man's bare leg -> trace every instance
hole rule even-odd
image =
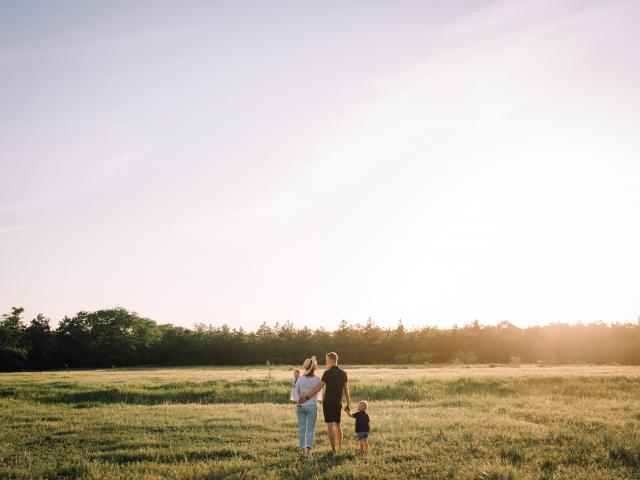
[[[331,447],[332,453],[336,453],[336,437],[335,422],[328,422],[327,424],[329,440]]]
[[[340,452],[342,447],[343,437],[343,433],[342,429],[341,424],[342,423],[336,422],[336,440],[337,448],[338,452]]]

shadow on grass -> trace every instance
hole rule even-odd
[[[625,466],[633,468],[640,469],[640,444],[634,449],[623,445],[617,446],[609,450],[609,457],[614,463],[621,464]]]
[[[123,464],[146,461],[160,463],[176,463],[192,461],[237,459],[246,460],[255,460],[254,456],[248,453],[239,452],[229,449],[217,449],[213,450],[204,450],[179,452],[163,451],[146,451],[138,452],[127,450],[104,452],[96,455],[96,458],[105,461],[114,463]]]
[[[235,381],[215,380],[203,382],[188,381],[157,384],[126,384],[117,386],[68,382],[49,382],[22,384],[0,384],[0,397],[33,401],[45,404],[64,404],[85,408],[115,403],[147,405],[170,404],[210,404],[265,403],[288,404],[290,385],[288,381],[269,379],[247,379]],[[622,398],[637,398],[640,394],[640,379],[619,378],[577,377],[566,378],[552,377],[536,377],[504,378],[489,377],[485,378],[430,379],[389,381],[379,380],[363,383],[356,380],[350,382],[352,397],[372,401],[392,400],[413,402],[439,400],[440,406],[465,408],[470,405],[462,397],[480,396],[513,397],[536,395],[552,395],[607,398],[615,396]]]
[[[34,401],[46,404],[62,404],[73,405],[79,408],[87,408],[101,405],[118,403],[147,405],[200,403],[205,404],[266,403],[289,404],[290,382],[267,379],[248,379],[239,381],[227,381],[187,382],[145,385],[102,386],[93,384],[67,383],[63,385],[59,382],[21,385],[23,384],[0,387],[0,395],[11,398]],[[418,382],[410,380],[393,382],[377,382],[364,385],[357,382],[352,382],[352,395],[370,400],[392,400],[419,401],[433,396],[436,384],[432,382]]]

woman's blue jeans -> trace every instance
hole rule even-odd
[[[312,404],[310,405],[302,405],[296,407],[299,429],[299,434],[300,448],[313,448],[315,429],[317,417],[317,404]]]

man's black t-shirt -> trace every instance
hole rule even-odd
[[[356,421],[355,426],[355,433],[364,432],[370,432],[370,428],[369,424],[370,420],[368,415],[366,412],[361,412],[359,411],[353,414],[353,416]]]
[[[342,399],[342,396],[345,383],[347,383],[347,373],[336,365],[334,365],[323,373],[321,380],[326,386],[324,396],[324,403],[340,403]]]

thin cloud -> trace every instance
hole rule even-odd
[[[87,171],[75,177],[73,185],[64,185],[28,200],[0,206],[0,215],[7,215],[40,208],[46,206],[62,204],[75,199],[81,198],[112,183],[125,174],[128,168],[136,161],[144,156],[148,149],[141,148],[110,157],[104,160]]]
[[[14,225],[10,226],[0,226],[0,235],[18,233],[26,230],[28,228],[25,226],[17,226]]]
[[[44,57],[52,57],[74,55],[85,53],[95,53],[101,51],[107,51],[121,49],[128,49],[174,38],[202,33],[206,30],[204,27],[193,27],[189,28],[180,28],[162,31],[147,32],[107,39],[95,42],[85,42],[50,48],[42,48],[27,50],[18,50],[6,52],[0,52],[0,63],[8,63],[28,59],[38,59]]]

